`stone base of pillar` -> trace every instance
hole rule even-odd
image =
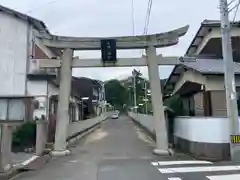
[[[69,150],[59,151],[54,150],[50,152],[50,155],[54,157],[62,156],[66,156],[71,154],[71,152]]]
[[[154,148],[156,149],[153,149],[153,153],[157,155],[173,155],[174,153],[173,149],[170,149],[170,148],[166,150],[158,149]]]

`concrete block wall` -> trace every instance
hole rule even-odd
[[[77,140],[78,140],[89,133],[90,133],[94,130],[99,127],[101,123],[107,119],[107,117],[106,115],[102,115],[91,119],[87,119],[87,120],[70,123],[68,126],[68,139],[67,137],[68,145],[74,144]]]
[[[139,114],[138,112],[137,114],[135,113],[129,112],[129,116],[134,120],[137,122],[151,133],[152,133],[156,132],[154,131],[153,116],[151,115]]]

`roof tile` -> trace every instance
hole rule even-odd
[[[224,73],[224,61],[221,59],[197,59],[196,62],[187,62],[181,63],[188,68],[190,68],[199,71],[200,73],[207,74],[219,74]],[[240,63],[234,62],[235,73],[240,74]]]

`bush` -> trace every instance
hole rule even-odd
[[[34,122],[27,122],[17,128],[14,132],[13,135],[13,139],[12,143],[13,147],[16,147],[21,149],[23,148],[35,146],[36,142],[36,123]]]
[[[177,95],[175,95],[165,100],[164,104],[169,108],[172,110],[173,110],[175,116],[180,116],[184,115],[184,112],[182,106],[181,97]]]

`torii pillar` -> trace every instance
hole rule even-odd
[[[54,149],[51,153],[52,156],[61,156],[70,154],[70,152],[67,148],[67,144],[66,140],[67,136],[67,130],[69,122],[69,103],[71,91],[72,68],[73,50],[68,48],[63,50],[61,67],[60,78],[60,91],[58,97],[57,119],[56,124],[55,140],[54,145]]]
[[[161,155],[169,155],[168,146],[167,131],[166,127],[166,123],[165,119],[163,102],[162,97],[161,86],[159,72],[157,60],[156,48],[153,46],[149,46],[146,50],[148,68],[148,72],[150,81],[151,93],[151,97],[153,109],[154,126],[156,137],[156,148],[152,151],[156,154]]]

